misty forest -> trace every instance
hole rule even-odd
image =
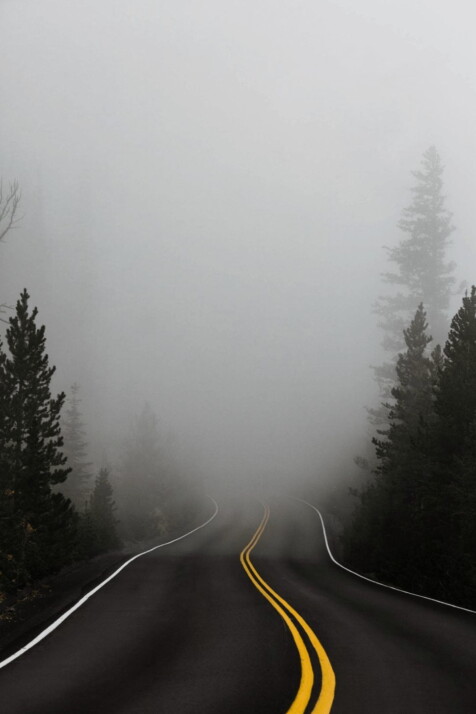
[[[2,102],[0,124],[0,633],[19,619],[27,601],[39,602],[71,576],[92,580],[92,568],[107,567],[201,527],[213,503],[266,504],[301,498],[321,509],[336,558],[348,569],[378,583],[470,610],[476,610],[476,166],[474,53],[469,21],[445,14],[443,3],[405,2],[387,11],[374,2],[280,3],[157,2],[45,3],[6,0],[0,4]]]
[[[454,265],[447,260],[446,249],[454,226],[443,196],[443,166],[436,148],[425,150],[409,202],[398,224],[402,237],[387,253],[394,272],[384,273],[384,282],[399,287],[395,293],[379,298],[375,303],[387,361],[373,368],[382,400],[378,408],[369,408],[369,420],[374,427],[373,452],[369,459],[355,458],[368,474],[362,485],[349,486],[358,502],[342,535],[345,561],[359,570],[408,589],[472,606],[476,588],[476,286],[465,291],[461,306],[449,324],[448,311],[455,282]],[[130,424],[120,462],[120,478],[113,479],[106,460],[95,475],[89,457],[77,383],[71,385],[69,394],[52,395],[51,384],[55,371],[46,352],[46,334],[25,288],[7,322],[0,360],[1,416],[1,576],[4,593],[21,587],[73,561],[119,547],[120,535],[140,541],[176,527],[190,515],[192,496],[199,497],[199,487],[174,466],[171,445],[160,440],[157,418],[148,402]],[[2,235],[4,239],[19,219],[20,188],[14,181],[2,197]],[[334,503],[337,517],[349,507],[349,497],[341,496],[343,503]],[[113,482],[121,505],[119,521],[116,511]],[[305,486],[312,493],[312,482]]]

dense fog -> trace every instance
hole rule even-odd
[[[13,305],[25,286],[46,327],[50,361],[57,366],[55,388],[67,390],[75,380],[81,387],[82,409],[94,462],[115,462],[133,417],[149,402],[158,416],[163,437],[173,441],[178,457],[198,477],[225,481],[291,483],[305,479],[326,482],[346,477],[370,432],[365,408],[379,398],[369,365],[382,359],[373,305],[382,290],[381,273],[389,268],[383,247],[399,240],[397,225],[423,151],[435,144],[445,165],[444,188],[456,227],[449,257],[457,262],[457,281],[476,282],[476,249],[473,208],[476,183],[476,91],[473,9],[471,3],[418,0],[384,3],[373,0],[294,1],[204,0],[82,0],[0,0],[0,174],[5,182],[17,178],[22,188],[21,221],[0,249],[1,302]]]

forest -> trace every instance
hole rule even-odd
[[[383,275],[388,292],[377,300],[375,309],[383,335],[382,346],[388,359],[373,369],[381,402],[368,410],[372,444],[366,458],[358,458],[366,473],[351,486],[356,505],[342,535],[343,557],[349,566],[390,585],[473,608],[476,582],[476,286],[465,289],[460,308],[450,321],[447,313],[455,292],[454,264],[447,261],[446,252],[453,226],[451,213],[446,209],[442,178],[444,167],[434,146],[424,152],[419,170],[415,171],[411,202],[404,210],[398,226],[404,236],[396,247],[386,249],[394,270]],[[146,403],[124,442],[118,474],[106,463],[93,474],[82,415],[79,384],[72,384],[69,395],[51,392],[55,370],[46,351],[46,330],[25,288],[13,309],[3,305],[4,339],[0,349],[0,587],[3,593],[15,592],[75,561],[87,559],[130,542],[141,543],[181,526],[193,512],[198,486],[179,472],[159,435],[157,416]],[[5,237],[18,221],[19,187],[15,182],[1,198],[1,238]]]
[[[476,712],[476,628],[476,254],[474,197],[476,186],[476,54],[473,5],[429,0],[201,1],[63,0],[0,0],[2,106],[0,115],[0,688],[5,714],[234,713],[436,714]]]
[[[147,403],[131,425],[121,457],[121,476],[115,479],[108,464],[94,472],[88,457],[88,445],[80,405],[79,384],[72,384],[69,395],[52,393],[52,380],[57,367],[50,365],[46,345],[46,327],[39,323],[38,308],[32,307],[29,292],[24,288],[14,308],[2,305],[1,318],[6,327],[0,346],[0,602],[7,595],[31,586],[74,562],[86,560],[104,552],[120,549],[125,543],[143,543],[181,526],[191,513],[190,499],[195,490],[191,486],[183,492],[183,481],[160,440],[156,415]],[[6,237],[19,220],[20,186],[14,181],[6,193],[0,193],[0,240]]]
[[[383,276],[386,283],[397,288],[397,292],[380,299],[375,306],[384,335],[383,344],[389,360],[374,369],[382,400],[378,408],[368,410],[375,433],[372,439],[374,451],[366,465],[372,473],[362,487],[353,490],[358,503],[343,538],[345,560],[351,566],[384,582],[413,592],[472,608],[476,602],[476,287],[466,290],[460,307],[448,325],[448,310],[454,286],[454,265],[446,261],[446,251],[453,228],[451,214],[446,210],[442,180],[443,166],[436,150],[433,146],[423,154],[421,169],[414,173],[413,201],[404,211],[399,226],[404,236],[398,245],[388,250],[388,256],[396,270]]]

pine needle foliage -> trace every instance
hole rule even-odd
[[[374,308],[384,334],[382,345],[389,357],[387,362],[373,368],[383,398],[388,399],[395,382],[395,368],[397,356],[405,347],[402,337],[403,331],[421,302],[425,305],[429,327],[436,343],[443,343],[448,329],[448,311],[455,279],[453,275],[455,264],[445,258],[453,229],[452,214],[446,209],[442,178],[444,167],[436,148],[432,146],[424,152],[419,170],[413,172],[416,182],[412,190],[412,201],[403,211],[402,218],[397,225],[404,235],[396,246],[386,248],[389,261],[394,265],[394,270],[383,274],[383,281],[392,288],[390,293],[379,298]],[[381,410],[370,410],[370,418],[375,423],[385,423],[385,418]]]
[[[421,304],[404,336],[407,349],[399,355],[396,369],[397,383],[392,390],[393,403],[387,405],[388,425],[374,440],[378,465],[373,478],[361,493],[354,517],[344,537],[345,557],[350,565],[385,582],[476,610],[476,288],[474,285],[452,320],[444,350],[438,346],[428,355],[430,338],[427,334],[426,315]]]
[[[52,397],[50,385],[56,367],[50,367],[45,348],[45,326],[36,327],[37,307],[30,312],[28,304],[29,296],[25,288],[17,302],[15,315],[10,318],[6,336],[9,354],[2,351],[0,358],[0,445],[2,449],[0,491],[2,520],[0,528],[2,581],[9,587],[17,587],[42,574],[59,569],[70,557],[73,547],[75,524],[75,516],[70,504],[61,494],[52,493],[52,485],[64,482],[69,472],[62,449],[63,442],[60,425],[60,414],[65,398],[64,392]]]
[[[87,442],[85,436],[85,429],[80,408],[79,385],[75,382],[71,387],[71,396],[66,401],[66,409],[65,416],[62,422],[62,428],[64,440],[64,452],[71,472],[67,480],[60,490],[66,497],[70,498],[74,505],[79,509],[83,507],[88,497],[91,487],[91,464],[87,458]]]
[[[427,333],[426,313],[421,303],[408,328],[403,331],[406,351],[399,354],[396,367],[397,382],[390,394],[394,401],[385,405],[388,425],[373,440],[376,452],[377,462],[375,477],[362,492],[354,523],[348,537],[350,557],[362,567],[370,568],[388,582],[398,578],[400,584],[422,587],[421,566],[422,554],[415,539],[415,529],[419,523],[427,488],[428,468],[429,431],[434,421],[434,396],[433,391],[436,367],[434,359],[426,353],[431,338]]]
[[[120,547],[120,542],[116,530],[118,522],[115,516],[116,507],[113,498],[113,490],[110,480],[108,468],[101,468],[97,477],[94,489],[89,501],[89,512],[93,526],[95,535],[95,551],[98,553]]]

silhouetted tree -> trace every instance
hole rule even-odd
[[[442,456],[445,460],[460,454],[476,414],[476,287],[472,286],[471,293],[463,298],[462,305],[452,320],[450,329],[444,349],[444,360],[440,378],[436,408],[440,419],[440,433]]]
[[[476,601],[476,419],[468,427],[463,455],[456,457],[453,471],[454,475],[451,487],[451,500],[454,505],[454,528],[453,559],[451,564],[456,573],[450,580],[453,586],[453,595],[460,596],[462,601],[470,608],[474,608]]]
[[[89,501],[88,508],[88,512],[91,520],[94,536],[94,552],[98,553],[120,547],[120,542],[117,534],[116,527],[118,522],[115,517],[115,513],[116,507],[113,498],[113,490],[109,478],[109,473],[108,469],[104,468],[99,471],[99,475],[97,476],[94,489]]]
[[[476,499],[476,465],[474,440],[476,419],[476,289],[473,285],[470,294],[463,298],[461,307],[453,318],[447,341],[444,348],[444,358],[437,389],[436,406],[438,421],[434,446],[438,464],[433,473],[434,480],[431,504],[434,518],[431,536],[437,560],[439,580],[446,585],[444,592],[464,591],[468,586],[468,561],[476,559],[476,547],[474,523],[474,514]],[[474,574],[474,566],[470,568]]]
[[[407,350],[398,356],[396,368],[397,383],[391,392],[394,402],[386,405],[388,426],[378,432],[380,438],[373,438],[378,463],[374,480],[363,490],[352,528],[348,536],[348,553],[359,565],[377,572],[383,579],[416,588],[421,586],[421,563],[425,556],[422,529],[421,515],[428,487],[430,449],[430,432],[435,422],[433,390],[436,370],[435,360],[427,356],[426,351],[431,338],[427,334],[426,314],[421,303],[410,325],[403,333]],[[438,350],[434,356],[438,360]]]
[[[443,352],[438,346],[429,358],[424,354],[427,343],[425,314],[420,306],[410,327],[404,334],[408,350],[399,356],[396,369],[398,382],[391,392],[396,402],[388,406],[389,426],[380,432],[382,439],[375,439],[378,461],[376,477],[362,492],[353,522],[345,534],[346,556],[355,567],[372,572],[382,579],[418,592],[474,608],[476,591],[476,287],[472,287],[453,319]]]
[[[61,450],[60,412],[66,396],[62,393],[55,398],[51,396],[50,383],[56,368],[48,366],[48,356],[45,352],[45,327],[36,327],[37,308],[29,314],[28,303],[29,295],[25,289],[16,305],[16,314],[9,321],[6,337],[10,355],[2,353],[0,361],[0,394],[2,401],[0,428],[0,442],[2,446],[2,515],[7,514],[5,523],[9,529],[5,559],[9,565],[6,576],[10,586],[17,586],[39,575],[59,568],[71,557],[75,520],[70,504],[59,493],[53,494],[50,487],[65,480],[69,471],[65,466],[66,460]]]

